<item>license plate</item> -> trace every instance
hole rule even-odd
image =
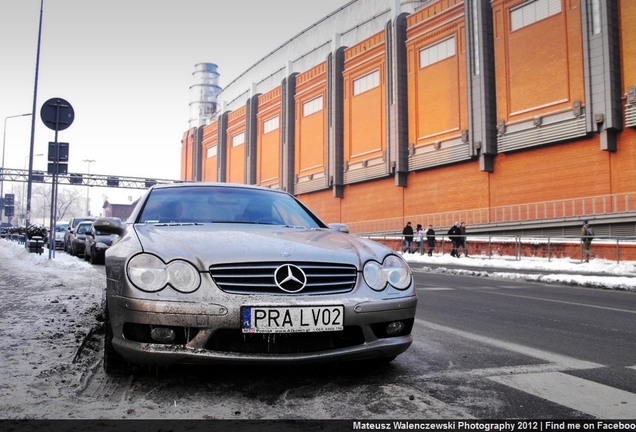
[[[245,306],[241,308],[242,333],[291,333],[314,332],[341,331],[344,327],[344,305],[334,306],[290,307],[265,307]]]

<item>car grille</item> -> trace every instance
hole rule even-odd
[[[333,332],[299,333],[271,334],[246,334],[238,330],[225,329],[216,331],[206,346],[207,350],[226,352],[261,354],[292,354],[324,351],[360,345],[365,342],[364,336],[361,329],[355,325],[351,327],[345,327],[343,331]]]
[[[288,263],[272,262],[269,263],[227,264],[211,266],[209,270],[212,278],[218,287],[225,292],[240,294],[283,294],[292,295],[297,294],[308,295],[333,294],[350,292],[355,287],[357,276],[357,270],[355,266],[349,265],[326,263]],[[302,269],[306,276],[307,281],[306,286],[302,290],[292,294],[286,292],[277,286],[274,275],[278,268],[287,264],[294,265]]]

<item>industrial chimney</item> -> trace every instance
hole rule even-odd
[[[218,84],[219,80],[219,74],[217,71],[217,65],[212,63],[200,63],[195,65],[195,71],[193,72],[194,84],[190,87],[191,95],[190,109],[189,128],[196,128],[207,125],[210,119],[217,109],[217,97],[221,90]]]

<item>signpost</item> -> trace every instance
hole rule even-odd
[[[61,98],[51,98],[42,105],[40,113],[41,119],[47,127],[55,131],[55,138],[54,142],[49,142],[48,165],[48,173],[52,175],[51,211],[49,239],[49,259],[55,255],[55,227],[57,216],[57,204],[58,174],[67,174],[67,166],[69,151],[69,143],[58,143],[58,131],[67,129],[73,122],[75,113],[72,106],[68,102]]]

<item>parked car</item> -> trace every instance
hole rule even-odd
[[[178,363],[290,363],[373,359],[391,361],[411,345],[417,298],[410,268],[400,256],[381,244],[330,228],[297,199],[286,192],[252,186],[208,183],[183,183],[152,186],[139,202],[125,225],[101,218],[94,223],[95,229],[121,236],[105,253],[106,288],[104,367],[108,374],[125,371],[131,364],[165,366]]]
[[[71,235],[70,240],[70,249],[69,253],[74,256],[84,256],[86,235],[90,229],[93,222],[89,221],[83,221],[78,224]]]
[[[91,264],[103,263],[105,252],[111,245],[116,235],[102,232],[98,230],[96,230],[93,223],[85,236],[85,244],[84,259],[91,262]],[[114,223],[121,223],[120,218],[112,218]]]
[[[69,222],[66,232],[64,236],[64,251],[71,253],[71,237],[73,234],[75,229],[80,222],[90,221],[91,222],[95,221],[96,218],[92,217],[73,217]]]
[[[65,234],[67,231],[69,224],[68,222],[57,222],[55,226],[55,248],[58,249],[63,249],[64,247],[64,240]]]

